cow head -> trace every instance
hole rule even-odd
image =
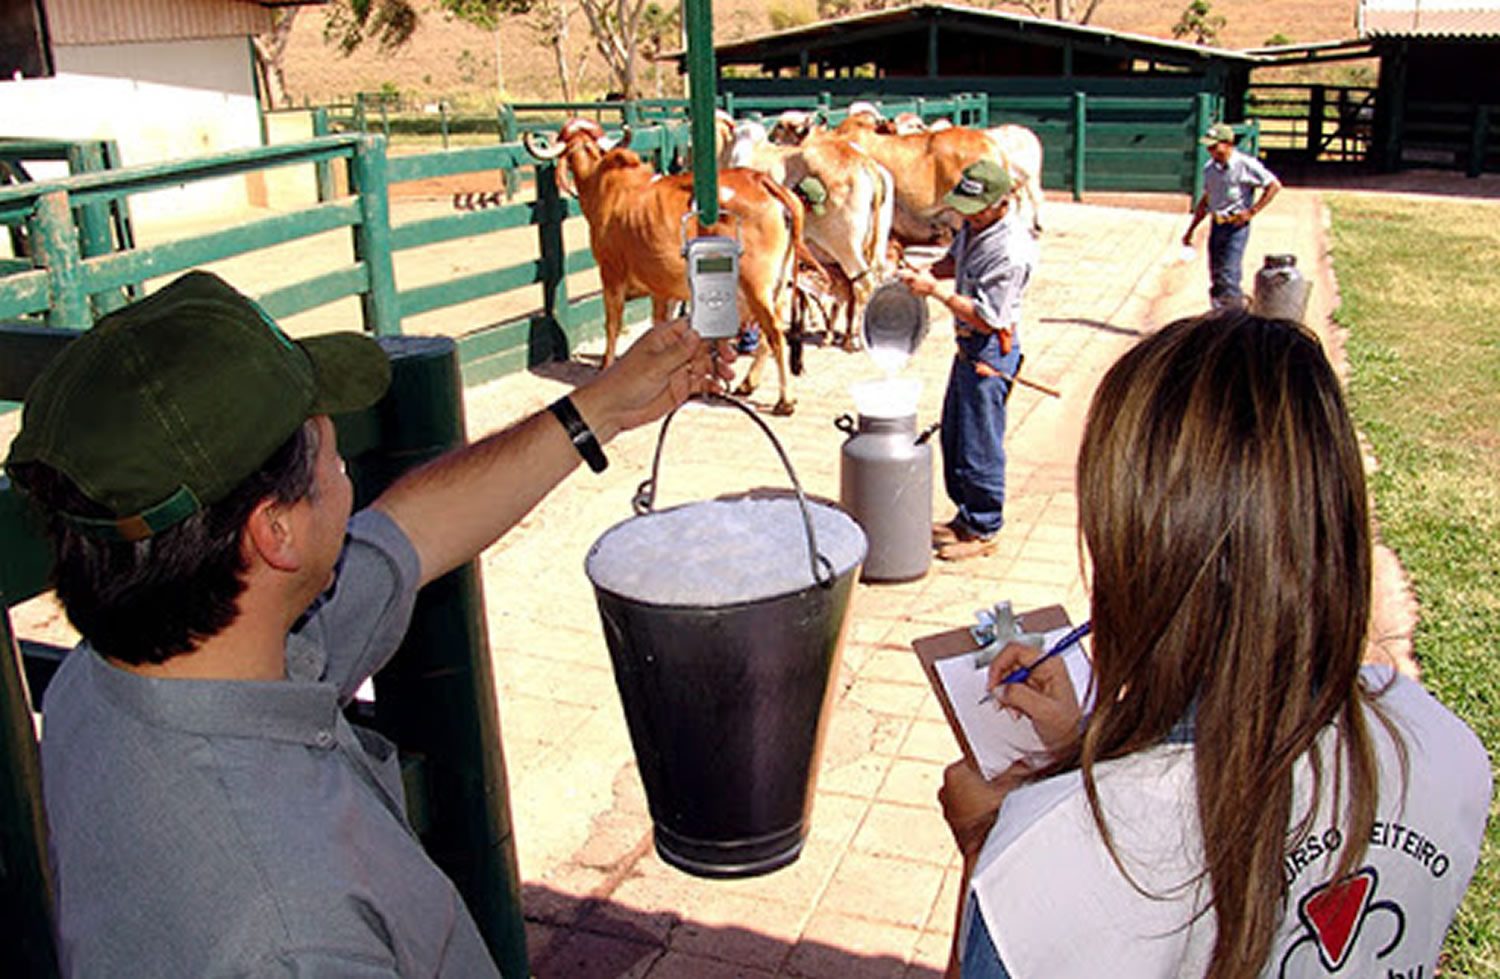
[[[755,120],[743,120],[735,126],[727,153],[722,156],[726,166],[735,167],[749,166],[755,147],[767,142],[768,136],[765,124]]]
[[[911,112],[904,112],[897,115],[890,123],[891,132],[897,135],[905,135],[927,131],[927,126],[921,116]]]
[[[800,145],[818,123],[818,117],[815,113],[803,110],[787,110],[781,114],[769,134],[770,142],[780,145]]]
[[[614,140],[608,140],[601,125],[592,119],[572,118],[562,127],[555,143],[540,143],[531,131],[522,132],[522,143],[532,156],[541,161],[563,160],[565,165],[557,167],[556,177],[560,191],[576,195],[576,185],[591,178],[602,164],[639,166],[641,162],[638,156],[627,149],[631,139],[631,129],[625,126],[620,137]],[[616,156],[624,158],[618,160],[608,159]],[[573,186],[568,184],[570,176]]]

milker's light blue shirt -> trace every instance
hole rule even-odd
[[[1220,164],[1211,158],[1203,165],[1204,190],[1207,195],[1210,213],[1219,217],[1227,217],[1240,211],[1249,210],[1252,205],[1255,190],[1276,182],[1277,178],[1256,158],[1235,149],[1226,164]]]

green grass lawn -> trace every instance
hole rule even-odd
[[[1396,552],[1412,579],[1420,609],[1415,645],[1424,684],[1478,733],[1494,763],[1500,754],[1500,417],[1500,206],[1387,200],[1371,195],[1331,195],[1333,260],[1343,301],[1335,317],[1348,330],[1349,392],[1354,416],[1378,463],[1371,482],[1381,537]],[[1447,942],[1444,976],[1500,977],[1500,814],[1492,798],[1486,843],[1473,885]]]

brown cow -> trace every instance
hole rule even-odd
[[[606,322],[605,366],[613,361],[627,298],[650,295],[654,320],[665,320],[670,303],[689,299],[683,244],[683,219],[692,210],[693,175],[661,176],[624,146],[605,147],[603,129],[594,121],[574,118],[564,125],[554,146],[541,146],[529,132],[522,135],[527,149],[540,160],[560,160],[558,181],[570,174],[589,227],[591,247],[601,278]],[[774,413],[791,414],[793,404],[783,329],[797,257],[817,266],[803,241],[803,209],[800,201],[761,172],[733,168],[719,173],[720,210],[735,218],[701,230],[708,234],[738,235],[742,248],[739,267],[741,317],[757,322],[765,338],[738,392],[749,395],[759,383],[767,345],[776,359],[781,388]],[[697,219],[688,222],[687,233],[698,234]]]
[[[1026,145],[1025,163],[1010,160],[1006,151],[1023,144],[1022,135],[1032,135],[1021,127],[1003,127],[1010,138],[1004,144],[995,136],[998,130],[984,131],[959,126],[904,135],[880,133],[878,121],[866,113],[851,114],[832,133],[852,140],[890,171],[895,181],[897,200],[894,233],[905,244],[924,244],[943,239],[951,229],[944,213],[943,195],[956,186],[965,168],[982,157],[995,159],[1010,172],[1018,190],[1032,205],[1032,226],[1039,231],[1039,193],[1033,184],[1040,179],[1040,145],[1032,134],[1033,147]],[[816,130],[807,138],[816,138]]]

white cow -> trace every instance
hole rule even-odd
[[[836,294],[843,300],[848,324],[844,338],[845,349],[852,349],[857,335],[853,325],[874,287],[890,273],[888,253],[894,210],[894,185],[890,173],[850,140],[812,139],[795,148],[770,143],[764,125],[751,119],[737,123],[720,117],[721,128],[733,124],[732,132],[724,141],[719,163],[723,167],[745,167],[761,170],[802,198],[806,208],[804,239],[830,273]]]

